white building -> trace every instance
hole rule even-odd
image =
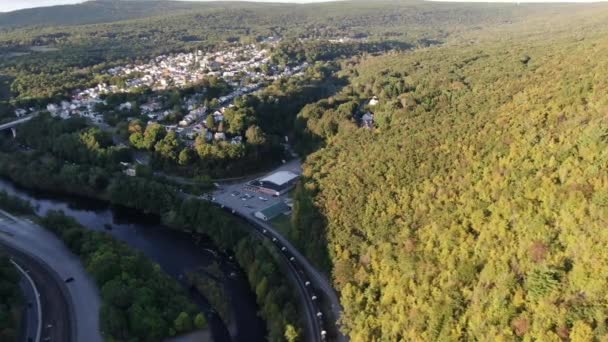
[[[371,97],[373,98],[369,100],[369,105],[371,106],[375,106],[379,103],[379,99],[375,96],[373,97]]]
[[[27,111],[27,110],[20,108],[19,108],[14,111],[16,117],[21,117],[25,115],[26,115]]]
[[[250,185],[257,186],[259,191],[273,196],[279,196],[286,193],[294,187],[296,183],[300,176],[298,174],[288,171],[278,171],[270,175],[261,179],[250,182]]]
[[[132,109],[132,105],[131,102],[126,102],[119,105],[119,110],[125,110],[130,111]]]

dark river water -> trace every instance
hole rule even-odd
[[[104,202],[72,197],[52,195],[19,188],[6,180],[0,179],[0,189],[29,201],[36,207],[38,215],[44,215],[51,210],[60,210],[79,221],[83,226],[91,230],[104,231],[142,252],[151,260],[159,264],[166,273],[181,282],[184,274],[217,261],[224,275],[223,284],[230,299],[233,316],[227,327],[210,307],[206,298],[195,292],[189,291],[192,301],[197,304],[206,315],[214,340],[219,342],[238,341],[265,341],[265,324],[257,315],[258,307],[245,275],[236,264],[231,261],[229,256],[219,252],[212,242],[203,236],[195,236],[169,229],[161,225],[158,217],[143,214],[133,210],[112,207]]]

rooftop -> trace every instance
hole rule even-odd
[[[264,216],[270,220],[290,210],[290,207],[286,204],[281,201],[261,210],[260,211]]]
[[[283,185],[299,177],[299,175],[289,171],[278,171],[264,178],[260,179],[260,182],[265,182],[272,183],[279,186]]]

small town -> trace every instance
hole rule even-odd
[[[229,49],[205,53],[199,50],[194,52],[159,56],[144,64],[128,65],[111,68],[106,71],[108,76],[117,77],[124,80],[121,85],[110,85],[103,82],[89,89],[73,91],[72,99],[46,105],[46,109],[52,116],[61,118],[82,117],[90,119],[93,124],[105,126],[104,117],[96,108],[99,104],[106,105],[105,97],[110,94],[123,93],[131,93],[146,88],[152,89],[153,92],[139,108],[142,114],[149,119],[148,123],[161,122],[170,115],[171,109],[164,106],[159,96],[155,92],[188,87],[207,78],[215,77],[227,83],[232,89],[230,93],[220,96],[208,108],[201,100],[203,93],[196,93],[182,100],[182,106],[188,113],[176,123],[162,124],[167,131],[176,131],[184,141],[192,141],[197,134],[205,134],[207,140],[227,140],[226,134],[222,132],[213,133],[204,130],[206,117],[211,114],[216,124],[222,123],[224,110],[232,106],[232,102],[236,97],[259,91],[266,85],[280,78],[302,75],[304,69],[309,66],[307,62],[293,67],[280,67],[271,63],[269,49],[281,41],[272,37],[262,40],[268,48],[262,48],[254,44],[233,47]],[[35,113],[35,108],[17,108],[14,114],[19,118]],[[133,106],[132,102],[122,103],[115,109],[119,111],[130,111]],[[231,143],[241,143],[242,137],[236,136],[231,138]]]

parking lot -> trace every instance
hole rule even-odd
[[[275,197],[264,193],[257,192],[255,188],[248,185],[248,181],[238,183],[222,185],[220,189],[216,190],[213,194],[215,202],[231,208],[240,213],[250,215],[258,211],[284,200],[288,198],[286,194],[279,197]],[[302,172],[299,160],[294,160],[268,173],[269,174],[279,171],[290,171],[300,175]]]

